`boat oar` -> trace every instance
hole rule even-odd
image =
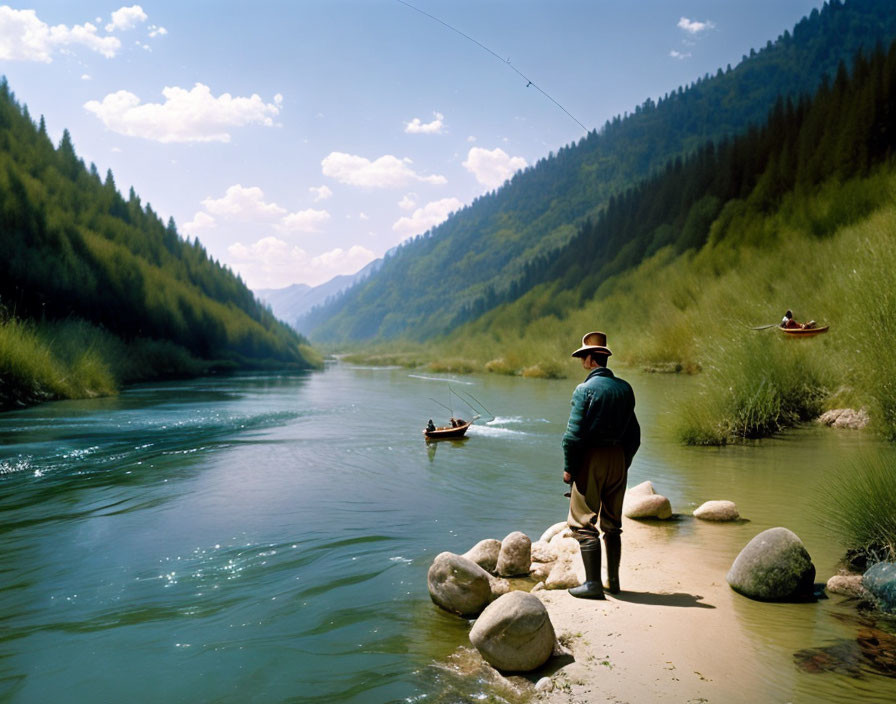
[[[757,326],[750,328],[753,330],[761,330],[779,326],[779,323],[773,323],[767,325]]]

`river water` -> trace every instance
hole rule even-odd
[[[485,697],[478,682],[455,683],[437,664],[466,641],[468,623],[440,612],[428,599],[425,571],[443,549],[462,553],[479,540],[521,530],[535,538],[548,526],[565,518],[560,445],[574,381],[523,380],[496,376],[453,377],[398,369],[367,369],[338,364],[308,375],[244,375],[129,388],[116,398],[50,403],[0,417],[0,700],[15,702],[335,702],[472,701]],[[824,478],[848,469],[859,451],[877,442],[865,434],[808,427],[756,445],[719,449],[681,448],[671,441],[665,426],[694,379],[630,373],[645,438],[628,483],[650,479],[682,515],[709,498],[731,498],[750,521],[698,540],[707,562],[723,570],[753,534],[781,524],[801,535],[823,580],[833,572],[842,550],[825,527]],[[767,653],[764,686],[779,701],[887,700],[895,682],[865,671],[861,677],[805,673],[794,666],[793,651],[851,637],[853,608],[836,598],[796,610],[736,599],[752,647]],[[466,441],[425,444],[420,431],[430,416],[440,424],[448,414],[433,399],[470,416],[448,387],[477,397],[497,418],[471,427]],[[694,539],[694,520],[676,521],[674,535]]]

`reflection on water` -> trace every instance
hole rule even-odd
[[[534,537],[566,515],[560,442],[574,382],[485,377],[455,377],[340,366],[312,375],[253,375],[134,387],[116,398],[54,403],[0,416],[0,698],[18,702],[124,701],[313,702],[471,701],[492,685],[448,656],[467,642],[468,623],[435,609],[426,591],[426,572],[434,556],[444,550],[463,552],[480,540],[521,530]],[[631,470],[630,484],[650,478],[683,518],[654,527],[657,546],[685,540],[695,545],[701,562],[723,577],[735,555],[757,532],[784,523],[804,539],[821,576],[832,573],[840,552],[820,521],[825,499],[816,492],[820,479],[838,470],[854,450],[873,441],[861,433],[837,433],[810,427],[771,441],[721,450],[682,448],[670,443],[662,428],[691,379],[626,374],[636,389],[645,442]],[[797,606],[760,604],[732,595],[715,607],[735,610],[752,647],[764,654],[770,690],[801,701],[877,696],[883,677],[833,672],[813,676],[793,664],[793,652],[855,638],[858,626],[832,617],[851,611],[838,600]],[[464,384],[498,416],[474,423],[464,439],[426,443],[420,431],[432,411],[430,398],[447,392],[448,384]],[[703,500],[734,499],[746,521],[725,527],[684,518]],[[706,607],[689,595],[666,595],[668,606]]]

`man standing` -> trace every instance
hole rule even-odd
[[[564,482],[570,484],[570,506],[567,522],[579,542],[586,573],[586,583],[568,590],[572,595],[581,598],[604,599],[604,591],[601,581],[601,532],[607,552],[608,591],[614,594],[620,591],[618,571],[621,554],[621,529],[622,507],[627,478],[627,471],[640,444],[640,428],[634,412],[635,398],[630,385],[613,374],[607,367],[608,358],[612,353],[606,345],[606,335],[602,332],[589,332],[582,338],[582,346],[571,355],[582,359],[583,369],[590,370],[586,380],[577,387],[572,395],[570,416],[563,441],[565,459]]]

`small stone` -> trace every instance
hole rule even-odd
[[[560,521],[562,522],[555,523],[544,532],[539,539],[539,542],[549,542],[556,534],[568,528],[567,521]]]
[[[626,496],[643,496],[656,494],[652,482],[648,480],[628,489],[626,492]]]
[[[669,499],[658,494],[646,495],[626,496],[623,507],[623,515],[628,518],[633,519],[655,518],[662,519],[666,519],[670,518],[672,514],[671,505]]]
[[[462,556],[471,560],[490,573],[495,573],[499,554],[501,546],[501,541],[494,539],[486,539],[479,542]]]
[[[548,563],[534,562],[531,564],[530,573],[529,573],[532,578],[539,581],[545,581],[556,563],[556,560]]]
[[[550,544],[546,541],[540,540],[532,544],[531,549],[531,560],[534,562],[550,562],[556,559],[556,555]]]
[[[845,408],[841,409],[833,409],[822,414],[816,421],[820,423],[835,428],[860,429],[865,428],[870,422],[870,417],[866,409],[854,409]]]
[[[566,589],[580,585],[584,580],[585,572],[578,541],[572,538],[562,538],[555,545],[558,557],[545,582],[546,589]]]
[[[863,575],[858,574],[856,575],[836,575],[831,577],[826,584],[826,591],[835,594],[851,597],[863,597],[869,594],[862,585]]]
[[[704,503],[692,512],[695,517],[702,520],[722,522],[738,520],[740,517],[736,506],[734,502],[726,500],[712,500]]]
[[[533,593],[542,591],[546,590],[545,582],[541,581],[540,580],[530,591],[530,593]]]
[[[489,575],[489,582],[491,594],[491,600],[494,600],[503,595],[511,591],[511,584],[507,579],[496,577]]]
[[[535,687],[536,691],[540,692],[545,693],[553,691],[554,687],[553,680],[549,677],[543,677],[536,682]]]
[[[475,622],[469,634],[470,640],[486,661],[500,671],[508,672],[524,672],[534,670],[546,662],[552,653],[556,636],[546,608],[536,596],[522,591],[513,591],[502,596],[487,607]]]
[[[531,562],[531,541],[523,532],[515,531],[503,539],[498,557],[496,571],[499,576],[508,577],[528,574]]]

